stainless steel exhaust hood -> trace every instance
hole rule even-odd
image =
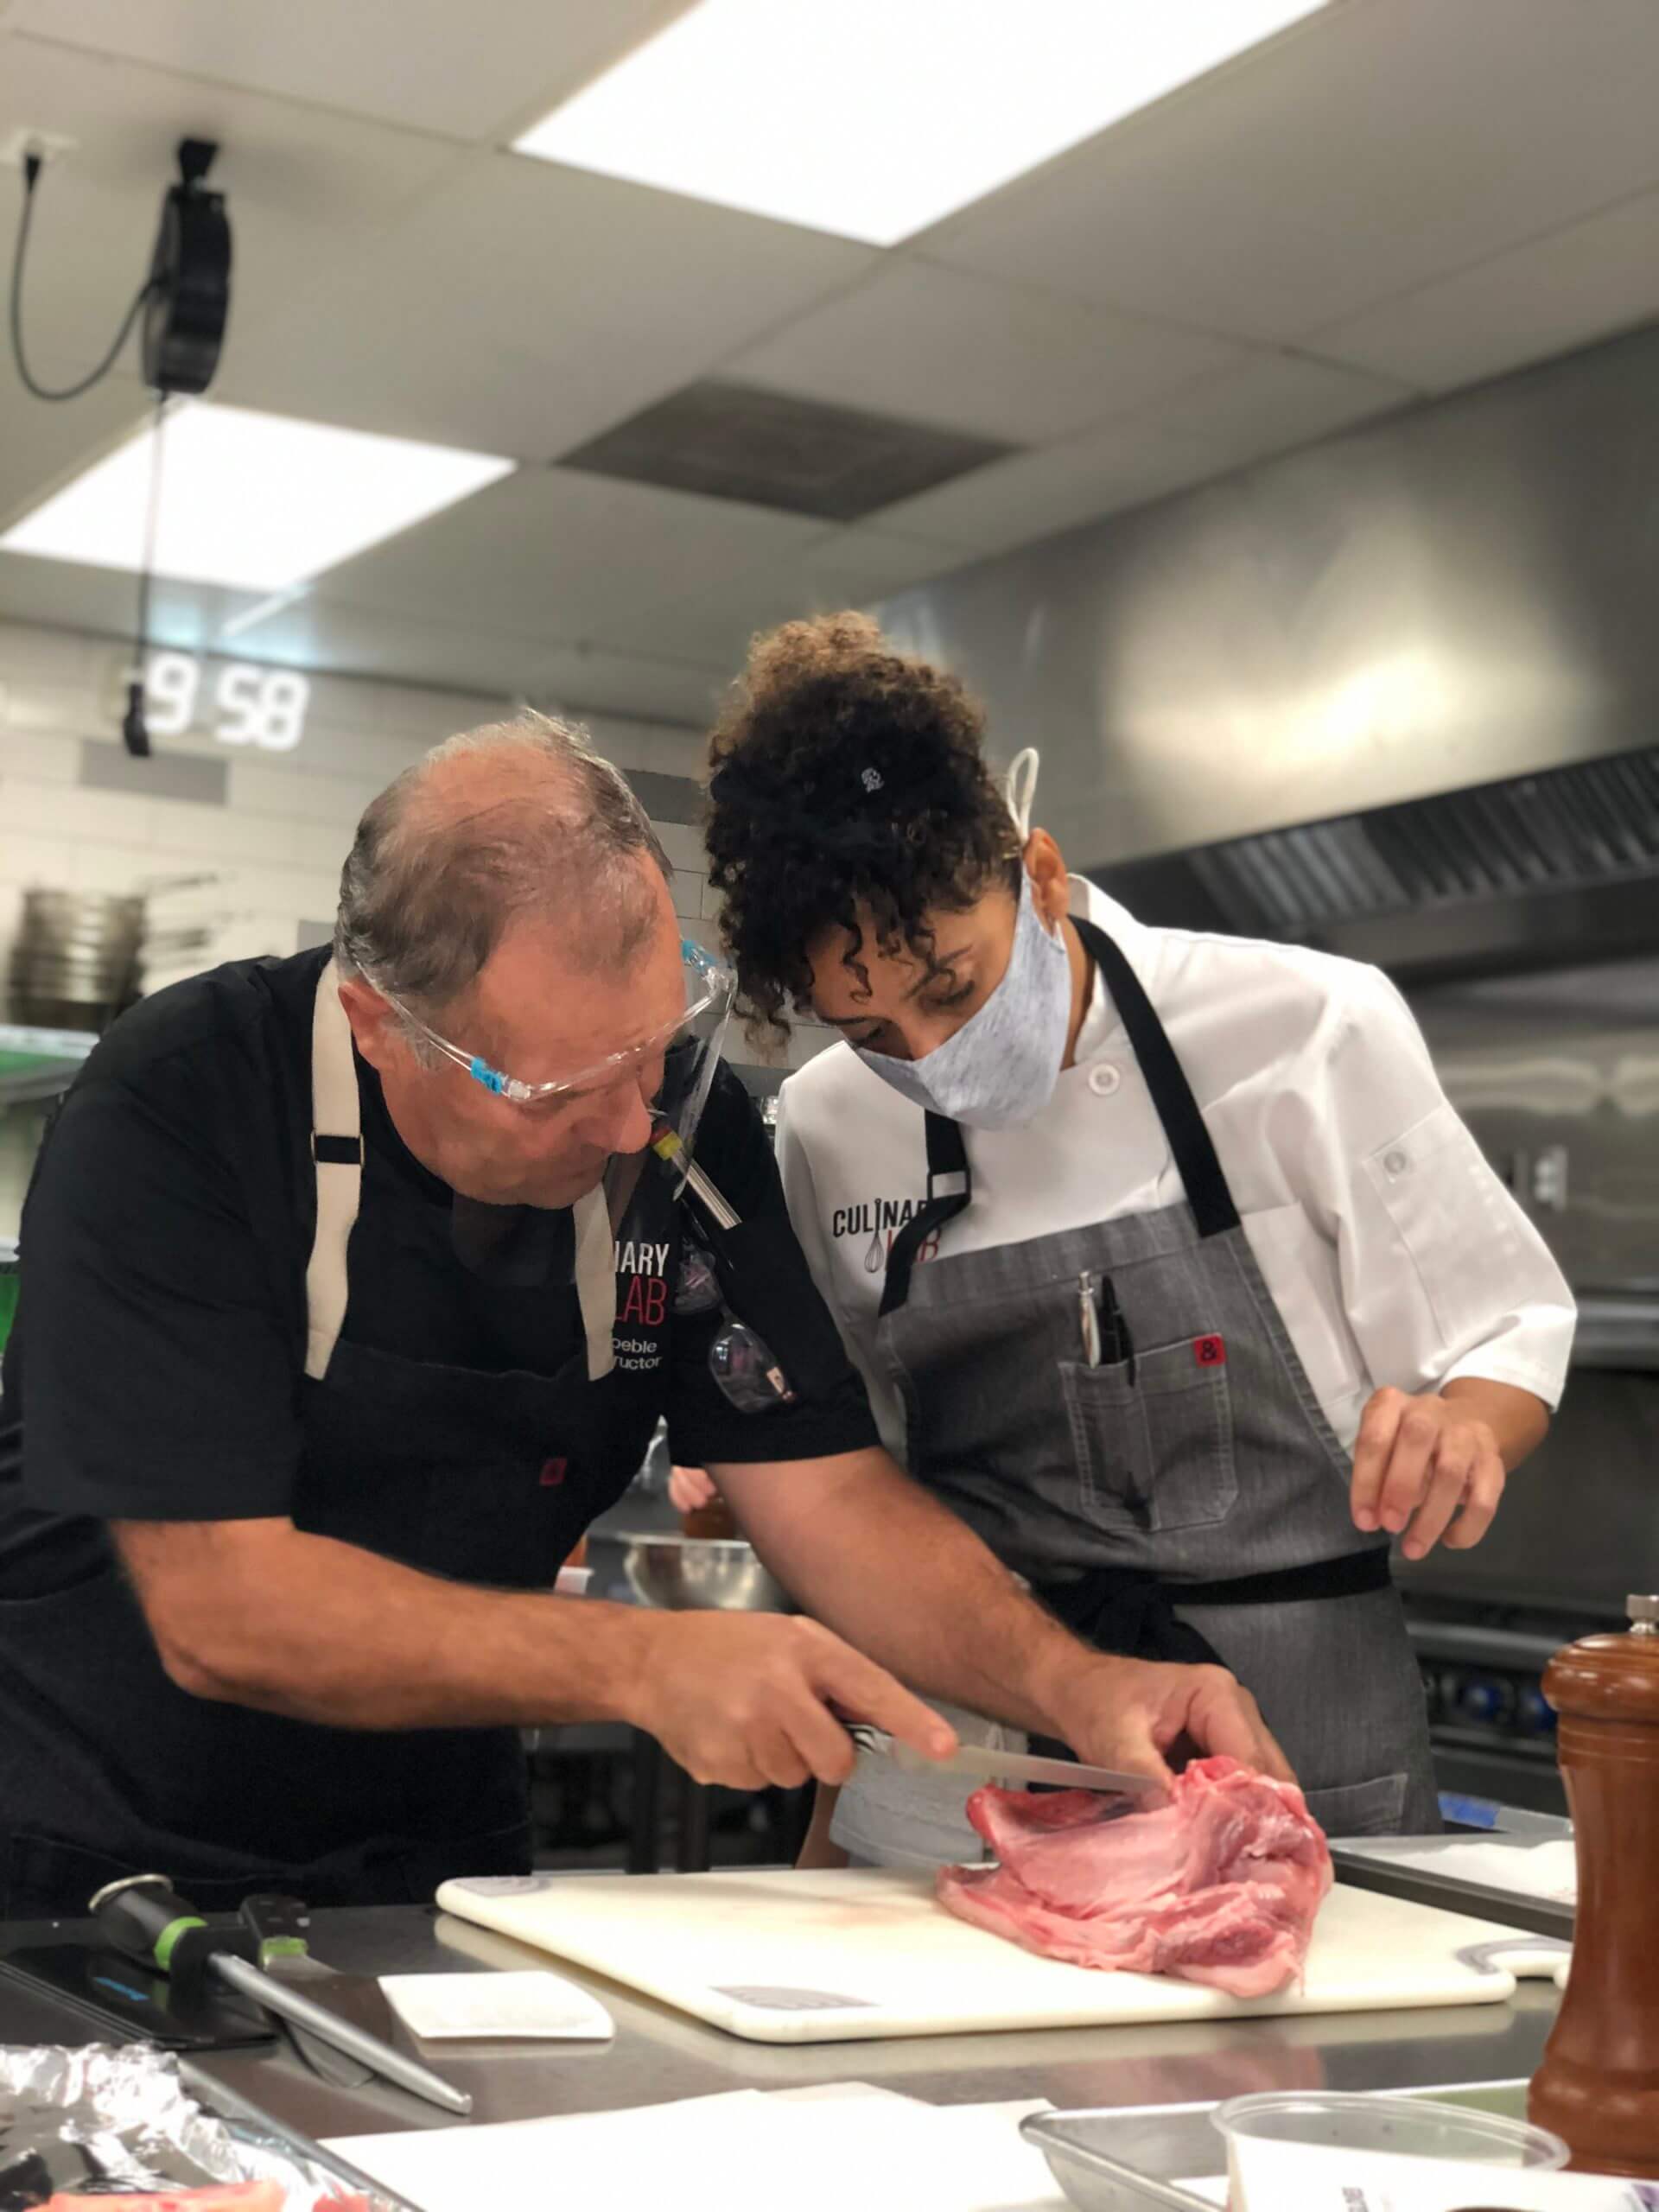
[[[1305,943],[1379,964],[1407,982],[1645,951],[1659,942],[1659,746],[1587,763],[1093,871],[1098,880],[1147,921]]]
[[[1060,830],[1069,861],[1150,905],[1147,917],[1303,939],[1422,972],[1524,963],[1563,934],[1575,954],[1659,940],[1659,327],[1647,329],[952,575],[897,598],[881,611],[899,641],[956,667],[988,702],[999,754],[1035,742],[1045,758],[1037,815]]]

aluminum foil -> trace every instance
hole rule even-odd
[[[212,2183],[267,2181],[281,2185],[281,2212],[419,2212],[404,2200],[367,2184],[354,2187],[346,2169],[315,2145],[269,2126],[208,2111],[189,2093],[175,2056],[149,2044],[72,2048],[0,2045],[0,2205],[41,2202],[51,2190],[105,2197],[118,2212],[123,2194],[201,2187]]]

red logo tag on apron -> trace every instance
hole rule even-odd
[[[540,1485],[543,1487],[555,1487],[563,1484],[568,1470],[568,1459],[560,1457],[548,1459],[543,1465],[540,1473]]]
[[[1194,1339],[1193,1347],[1196,1361],[1201,1366],[1217,1366],[1226,1363],[1227,1354],[1224,1339],[1217,1335],[1207,1335]]]

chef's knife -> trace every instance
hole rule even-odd
[[[242,1924],[257,1937],[259,1946],[257,1964],[264,1973],[285,1982],[343,1980],[335,1970],[313,1957],[309,1952],[310,1915],[302,1900],[282,1894],[257,1893],[245,1898],[238,1914]],[[296,2052],[319,2077],[340,2088],[362,2088],[376,2077],[372,2069],[357,2057],[326,2042],[294,2020],[278,2018],[278,2025]]]
[[[1040,1783],[1065,1788],[1078,1788],[1111,1794],[1163,1795],[1163,1785],[1154,1777],[1028,1754],[1020,1754],[963,1744],[944,1759],[932,1759],[900,1743],[886,1732],[863,1723],[851,1723],[848,1731],[860,1748],[887,1758],[902,1769],[916,1772],[938,1771],[960,1773],[990,1781]]]
[[[146,1874],[111,1882],[93,1896],[89,1910],[107,1938],[127,1955],[153,1965],[188,1993],[212,1978],[370,2064],[376,2074],[465,2117],[471,2114],[473,2097],[378,2037],[328,2012],[256,1964],[267,1938],[245,1925],[211,1927],[173,1891],[166,1876]]]

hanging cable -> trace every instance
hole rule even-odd
[[[167,395],[158,393],[153,431],[143,557],[139,575],[134,661],[128,685],[126,710],[122,725],[123,739],[129,754],[139,758],[149,757],[150,748],[144,702],[149,638],[151,594],[157,550],[163,461],[163,430],[167,410]]]
[[[11,347],[18,372],[27,390],[37,399],[52,402],[73,401],[90,390],[110,372],[126,343],[154,286],[154,278],[148,275],[126,314],[115,339],[100,363],[85,377],[69,386],[55,389],[39,384],[28,365],[22,338],[22,289],[25,262],[36,188],[44,162],[39,153],[26,153],[23,158],[23,197],[15,248],[10,296],[10,327]]]

